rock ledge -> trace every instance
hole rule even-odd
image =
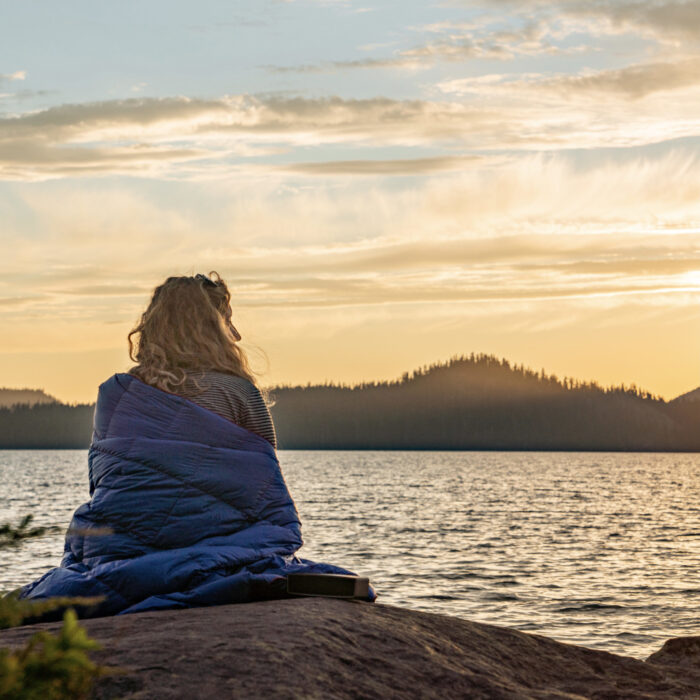
[[[647,662],[558,642],[545,637],[479,623],[380,604],[322,598],[301,598],[193,609],[135,614],[82,621],[90,635],[102,643],[104,649],[94,655],[98,662],[124,668],[125,673],[100,679],[94,698],[426,698],[565,699],[700,698],[700,637],[671,640]],[[0,646],[20,644],[38,629],[56,629],[55,622],[0,631]]]

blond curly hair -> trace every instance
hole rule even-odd
[[[243,350],[237,343],[241,337],[231,322],[230,293],[226,284],[217,272],[213,271],[207,276],[170,276],[154,290],[150,303],[137,324],[128,334],[129,356],[137,365],[128,372],[148,384],[170,393],[177,393],[190,374],[203,371],[216,371],[245,378],[257,386],[255,375]],[[194,384],[199,387],[194,376]]]

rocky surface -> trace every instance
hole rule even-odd
[[[204,608],[136,614],[82,621],[90,634],[104,645],[94,656],[101,663],[122,667],[122,673],[102,678],[95,689],[94,698],[484,698],[506,699],[649,698],[700,698],[700,637],[674,639],[645,661],[566,644],[540,636],[435,614],[423,613],[387,605],[322,598],[300,598]],[[0,646],[15,646],[39,629],[56,629],[56,622],[0,631]]]

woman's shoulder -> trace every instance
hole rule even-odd
[[[209,386],[216,386],[227,389],[248,394],[255,394],[259,393],[258,387],[248,379],[237,375],[229,374],[217,371],[204,371],[197,375],[197,378],[202,380]]]

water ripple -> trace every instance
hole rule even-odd
[[[383,602],[536,632],[564,641],[643,658],[670,637],[700,633],[696,616],[700,588],[695,585],[700,559],[700,455],[651,454],[447,452],[279,451],[280,463],[302,519],[305,545],[299,554],[305,558],[338,564],[370,576]],[[86,450],[0,451],[0,523],[33,512],[39,525],[68,525],[73,510],[88,499]],[[64,536],[59,533],[26,543],[20,549],[0,550],[0,589],[11,589],[26,583],[60,562]]]

